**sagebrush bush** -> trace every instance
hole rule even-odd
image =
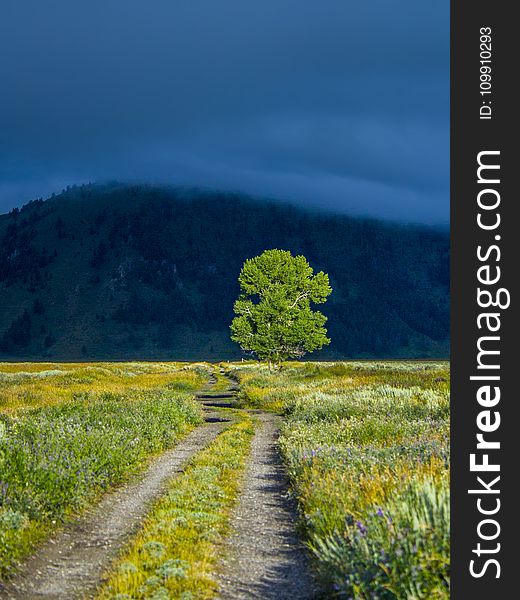
[[[244,405],[282,412],[285,416],[280,439],[280,445],[291,480],[292,490],[298,501],[302,528],[313,553],[327,596],[366,599],[444,599],[449,597],[449,371],[446,363],[393,362],[364,363],[294,363],[273,376],[263,367],[236,368],[236,375],[242,383]]]
[[[334,591],[341,597],[392,599],[401,598],[434,599],[449,598],[450,510],[449,489],[446,483],[440,484],[427,479],[421,482],[413,481],[400,493],[389,501],[384,508],[368,511],[364,518],[350,521],[344,533],[337,533],[325,538],[317,538],[311,547],[318,560],[319,568],[323,576],[332,581]]]

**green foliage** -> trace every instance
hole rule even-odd
[[[0,340],[0,349],[5,351],[18,350],[27,346],[31,340],[31,330],[32,324],[30,316],[26,309],[22,315],[15,319],[4,333]]]
[[[330,343],[324,325],[327,319],[322,313],[311,309],[311,303],[324,303],[332,291],[329,285],[328,275],[322,272],[315,274],[304,256],[293,257],[291,252],[273,249],[264,251],[260,256],[246,260],[239,276],[241,294],[234,306],[234,310],[237,315],[231,325],[232,337],[244,350],[252,352],[262,360],[277,364],[284,360],[300,357]]]
[[[31,410],[19,417],[0,415],[0,575],[4,575],[19,556],[24,554],[43,531],[54,523],[67,517],[72,511],[82,507],[98,493],[121,481],[143,464],[147,457],[174,445],[182,434],[201,421],[199,408],[186,393],[170,391],[146,390],[120,395],[108,392],[98,395],[84,392],[71,401]]]
[[[152,363],[134,362],[127,363],[0,363],[0,411],[12,415],[18,413],[22,414],[31,409],[72,402],[88,396],[93,401],[105,394],[120,398],[140,398],[142,393],[153,390],[192,391],[199,389],[210,375],[210,368],[202,363],[187,365],[171,363]]]
[[[285,415],[280,444],[300,511],[302,527],[314,556],[316,569],[330,596],[363,600],[447,599],[449,595],[449,371],[447,363],[395,362],[349,362],[345,363],[292,363],[279,373],[272,374],[264,367],[249,365],[230,367],[241,383],[244,406],[282,411]]]
[[[150,512],[141,530],[127,548],[111,572],[105,585],[100,589],[96,598],[100,600],[120,598],[196,598],[200,599],[213,597],[217,586],[214,575],[217,564],[222,555],[223,535],[229,532],[230,512],[237,498],[254,430],[250,415],[241,414],[238,422],[234,423],[204,450],[197,454],[182,474],[172,480],[169,490]]]
[[[320,557],[320,570],[333,584],[333,588],[339,597],[354,597],[368,600],[375,597],[381,600],[410,599],[449,599],[450,509],[449,487],[446,482],[436,484],[430,480],[419,482],[414,481],[389,501],[385,507],[369,512],[363,521],[351,519],[344,533],[317,540],[313,551]]]

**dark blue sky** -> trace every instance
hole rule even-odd
[[[293,200],[299,204],[326,207],[343,212],[431,223],[448,223],[449,212],[449,1],[373,0],[350,2],[343,0],[93,0],[1,0],[0,13],[0,211],[58,190],[69,184],[114,179],[201,185]]]

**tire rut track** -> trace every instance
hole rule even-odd
[[[191,458],[215,439],[234,417],[219,409],[234,408],[238,384],[221,372],[231,382],[225,390],[211,391],[218,379],[212,374],[208,383],[195,397],[202,404],[206,422],[182,439],[177,446],[159,456],[143,474],[124,486],[107,494],[96,504],[75,521],[67,525],[41,546],[35,555],[26,560],[20,572],[3,586],[0,582],[0,597],[9,600],[74,600],[92,598],[102,581],[103,576],[126,542],[136,533],[154,501],[161,497],[173,477],[181,472]],[[307,553],[296,534],[295,523],[296,508],[287,496],[288,482],[277,445],[280,417],[259,411],[249,411],[256,413],[259,426],[252,443],[252,449],[239,500],[232,516],[232,533],[224,545],[226,553],[220,569],[218,597],[224,600],[309,600],[316,597],[316,591],[309,567]]]
[[[280,417],[270,413],[258,413],[259,427],[253,441],[249,464],[239,502],[232,519],[233,532],[226,544],[227,555],[220,576],[219,598],[226,600],[260,599],[265,600],[309,600],[316,597],[317,592],[312,578],[306,550],[297,536],[295,527],[296,513],[295,507],[288,497],[288,481],[277,446]]]
[[[181,472],[191,458],[215,439],[229,421],[211,407],[204,407],[206,423],[198,427],[181,440],[175,447],[165,452],[155,459],[146,471],[123,486],[106,494],[100,501],[51,537],[30,557],[25,561],[17,575],[0,586],[0,597],[10,600],[70,600],[91,597],[101,582],[103,575],[123,546],[138,529],[154,501],[161,497],[173,477]],[[209,387],[214,382],[214,378],[209,381]]]

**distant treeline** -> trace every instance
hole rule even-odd
[[[238,293],[237,277],[244,260],[272,247],[305,255],[314,269],[328,272],[334,292],[322,309],[329,318],[327,326],[332,343],[322,356],[349,357],[447,356],[449,332],[449,238],[446,231],[307,211],[290,205],[250,199],[238,195],[112,184],[74,187],[44,202],[36,201],[0,218],[0,349],[7,356],[73,358],[83,357],[108,358],[239,358],[241,350],[229,340],[228,326],[233,316],[232,307]]]

